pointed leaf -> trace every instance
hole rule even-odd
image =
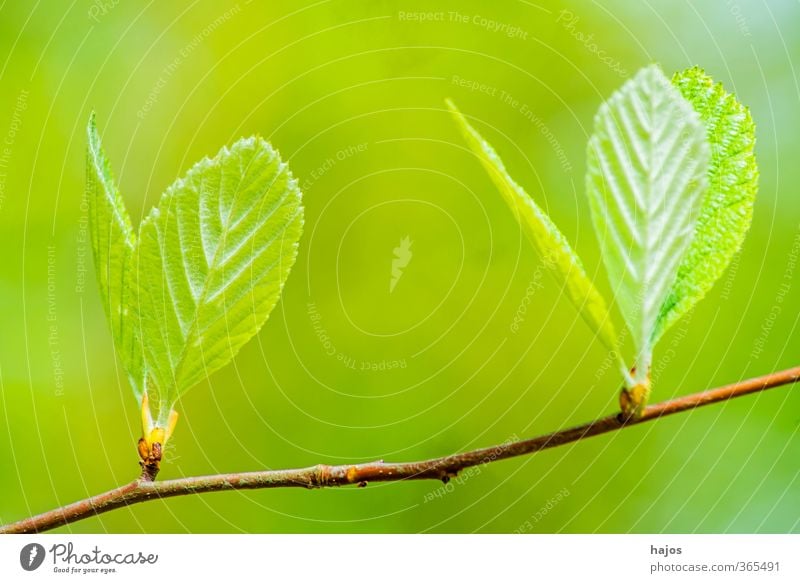
[[[262,326],[276,303],[296,257],[303,219],[300,191],[286,164],[266,141],[249,137],[223,149],[212,159],[204,159],[171,186],[141,225],[139,238],[138,271],[139,314],[149,375],[161,402],[159,416],[164,417],[181,393],[230,361],[238,351]]]
[[[643,69],[607,100],[595,117],[595,131],[589,142],[588,155],[587,187],[594,224],[604,260],[617,302],[629,328],[638,353],[636,378],[639,382],[647,375],[652,355],[652,338],[660,309],[674,280],[679,265],[691,240],[702,199],[706,189],[709,148],[699,116],[655,65]]]
[[[447,105],[461,129],[469,146],[479,159],[495,184],[531,242],[557,280],[565,289],[569,298],[582,316],[608,348],[618,354],[616,336],[606,303],[587,275],[580,260],[563,235],[549,217],[508,174],[502,161],[488,142],[475,130],[452,102],[447,99]]]
[[[755,139],[755,127],[749,111],[700,69],[696,67],[676,74],[672,81],[700,116],[705,128],[711,150],[711,158],[708,173],[709,188],[704,198],[694,238],[680,267],[668,297],[661,309],[655,339],[659,338],[666,330],[704,296],[727,267],[741,246],[752,221],[753,207],[757,190],[758,174],[754,151]]]
[[[95,269],[105,312],[110,324],[116,349],[127,373],[137,399],[141,399],[144,381],[144,367],[138,333],[129,316],[133,274],[133,259],[136,239],[127,210],[116,186],[97,131],[94,112],[92,114],[87,128],[88,138],[86,195],[89,207],[89,218]]]

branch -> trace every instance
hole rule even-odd
[[[647,407],[640,418],[621,422],[618,415],[608,416],[583,425],[526,440],[507,443],[453,455],[423,461],[404,463],[385,463],[381,461],[361,464],[332,466],[320,465],[300,469],[276,470],[192,477],[156,482],[138,480],[115,489],[36,516],[0,527],[0,533],[34,533],[48,530],[122,507],[150,500],[216,491],[289,487],[316,488],[350,485],[366,486],[368,482],[380,482],[433,479],[446,482],[460,471],[470,467],[529,454],[711,404],[795,382],[800,380],[800,366],[793,368],[667,401]]]

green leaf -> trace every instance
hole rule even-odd
[[[88,138],[86,196],[89,207],[89,220],[95,269],[105,312],[110,324],[115,345],[136,396],[140,401],[144,388],[144,367],[139,337],[130,317],[130,309],[133,274],[133,261],[136,239],[127,210],[114,182],[110,167],[102,148],[101,142],[96,126],[93,112],[87,128]]]
[[[617,303],[630,330],[637,352],[635,382],[641,382],[647,377],[652,357],[652,341],[660,309],[666,298],[691,239],[707,185],[709,150],[704,128],[698,115],[658,68],[654,65],[643,69],[603,104],[595,118],[595,129],[588,146],[587,187],[595,230]]]
[[[668,297],[662,307],[654,339],[658,338],[705,295],[727,267],[741,246],[752,221],[753,208],[758,185],[758,171],[754,153],[755,127],[749,111],[700,69],[696,67],[675,74],[672,81],[699,115],[704,125],[711,150],[711,158],[708,173],[709,190],[704,198],[694,238],[680,267]]]
[[[507,173],[502,161],[488,142],[475,130],[452,102],[447,99],[447,105],[461,129],[469,146],[479,159],[495,184],[531,242],[579,312],[605,345],[618,356],[616,335],[606,303],[587,275],[578,257],[564,236],[548,216]]]
[[[149,378],[148,383],[159,398],[159,420],[162,424],[172,405],[183,392],[229,362],[246,342],[256,334],[277,302],[295,258],[303,221],[301,194],[289,168],[267,142],[259,138],[238,140],[230,149],[224,148],[212,159],[205,158],[168,189],[140,227],[138,257],[138,308]]]

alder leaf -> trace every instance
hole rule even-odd
[[[452,101],[446,100],[447,105],[460,128],[470,148],[477,156],[517,219],[531,243],[544,260],[550,271],[563,287],[572,302],[603,343],[619,357],[617,346],[617,336],[605,301],[586,273],[579,258],[563,235],[549,217],[508,174],[502,161],[491,146],[469,123]]]
[[[163,424],[171,406],[182,393],[230,361],[244,344],[257,333],[276,304],[295,259],[303,221],[301,193],[287,165],[267,142],[259,138],[238,140],[230,149],[224,148],[212,159],[203,159],[165,192],[158,206],[151,211],[140,227],[138,255],[138,312],[148,372],[148,385],[159,398],[159,422]]]
[[[655,333],[654,342],[664,334],[668,328],[703,298],[730,263],[733,257],[740,248],[752,221],[753,208],[758,186],[758,171],[754,152],[755,140],[755,126],[749,111],[719,84],[715,84],[701,69],[696,67],[674,74],[672,82],[699,115],[704,125],[711,152],[708,174],[709,189],[704,198],[694,237],[683,261],[679,267],[676,279],[662,307]]]
[[[675,279],[678,267],[691,241],[703,196],[706,190],[709,149],[704,128],[697,114],[656,65],[643,69],[605,102],[595,116],[594,129],[588,148],[587,188],[594,225],[604,261],[617,303],[630,330],[637,351],[635,383],[647,378],[652,357],[652,340],[660,310]]]
[[[92,112],[87,129],[88,139],[86,189],[92,246],[96,274],[104,309],[111,328],[115,345],[137,399],[141,400],[144,389],[144,366],[138,332],[131,317],[131,304],[134,272],[133,267],[136,238],[127,210],[115,183],[97,131],[94,112]]]

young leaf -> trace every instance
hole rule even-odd
[[[130,317],[130,311],[133,275],[133,261],[136,239],[127,210],[114,182],[110,167],[102,148],[101,142],[96,126],[94,113],[92,113],[87,129],[88,137],[86,193],[89,210],[89,218],[93,253],[98,283],[105,312],[110,324],[116,349],[119,354],[137,399],[141,400],[144,389],[144,367],[138,332]]]
[[[181,393],[230,361],[238,351],[262,326],[276,303],[296,257],[303,219],[300,191],[286,164],[267,142],[259,138],[239,140],[230,149],[224,148],[212,159],[204,159],[171,186],[140,227],[138,256],[138,309],[150,385],[160,401],[159,424],[164,425],[171,406]]]
[[[652,355],[652,340],[659,312],[674,280],[678,267],[690,242],[706,186],[709,151],[704,129],[697,113],[665,77],[656,65],[643,69],[607,100],[595,117],[595,131],[589,142],[588,155],[587,187],[594,224],[609,277],[620,309],[630,330],[638,353],[634,380],[638,383],[647,378]]]
[[[554,276],[566,291],[569,298],[603,343],[618,356],[616,335],[606,303],[587,275],[578,257],[564,236],[548,216],[508,174],[502,161],[491,146],[469,123],[452,101],[447,100],[447,104],[454,118],[460,127],[470,148],[476,155],[499,190],[532,244],[545,261]]]
[[[711,157],[708,172],[709,189],[704,199],[693,240],[679,269],[671,290],[661,309],[654,338],[654,342],[676,321],[704,296],[727,267],[743,241],[752,221],[753,206],[757,190],[758,174],[754,151],[755,139],[755,127],[749,111],[700,69],[696,67],[675,74],[672,81],[699,115],[704,125],[711,150]]]

